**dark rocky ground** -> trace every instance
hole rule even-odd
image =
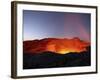
[[[59,54],[51,52],[46,52],[33,54],[23,53],[23,69],[32,69],[45,68],[49,68],[64,67],[69,67],[84,66],[90,66],[91,64],[90,65],[91,61],[90,62],[91,58],[90,56],[91,56],[90,52],[91,54],[90,49],[90,47],[88,47],[86,52],[82,52],[78,54],[79,53],[73,53],[63,54]]]

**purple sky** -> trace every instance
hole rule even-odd
[[[61,12],[54,12],[40,11],[24,10],[23,13],[23,31],[24,29],[23,37],[24,39],[22,40],[32,40],[36,39],[51,38],[69,38],[78,37],[83,40],[88,41],[90,41],[90,28],[91,24],[90,26],[91,15],[86,13],[77,13]]]

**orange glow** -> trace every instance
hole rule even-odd
[[[86,51],[86,49],[90,44],[90,43],[83,41],[78,38],[68,39],[61,39],[51,38],[47,38],[45,39],[39,40],[35,41],[35,40],[28,42],[29,41],[24,42],[24,52],[29,53],[39,53],[47,51],[54,52],[59,54],[63,54],[72,53],[70,52],[75,53],[73,52],[79,53],[85,51]]]
[[[61,54],[66,54],[71,52],[75,52],[79,53],[85,51],[86,51],[86,47],[89,46],[89,43],[79,40],[81,39],[75,38],[73,39],[62,39],[49,42],[47,45],[46,51],[49,51]]]
[[[65,54],[72,52],[73,51],[67,50],[61,50],[56,53]]]

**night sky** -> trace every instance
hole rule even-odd
[[[22,40],[33,40],[37,39],[50,38],[68,38],[79,37],[81,40],[90,41],[90,28],[91,24],[90,26],[91,22],[90,21],[91,15],[87,13],[77,13],[61,12],[55,12],[39,11],[27,10],[23,10],[23,37],[24,39]]]

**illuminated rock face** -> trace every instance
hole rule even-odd
[[[71,52],[75,52],[79,53],[87,50],[86,49],[89,45],[90,47],[90,43],[83,41],[78,38],[69,39],[65,38],[64,39],[52,38],[46,38],[44,39],[38,40],[28,41],[24,41],[23,44],[23,52],[25,53],[29,53],[33,54],[36,53],[40,53],[48,51],[53,52],[60,54],[66,54]]]

